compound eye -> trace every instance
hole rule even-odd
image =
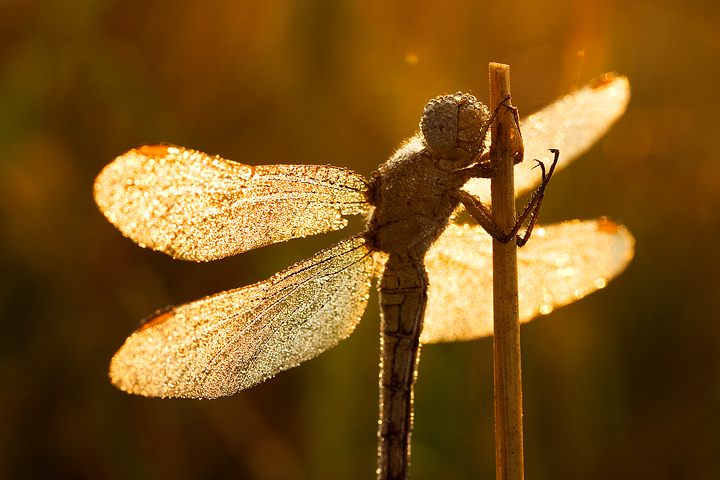
[[[458,104],[452,95],[445,95],[432,100],[425,106],[422,117],[420,127],[426,143],[431,150],[437,154],[445,154],[449,152],[456,146],[458,134]]]

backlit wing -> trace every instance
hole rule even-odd
[[[129,337],[111,361],[110,376],[113,384],[126,392],[148,396],[173,397],[213,398],[236,393],[315,356],[338,343],[353,331],[366,307],[374,261],[361,235],[346,240],[260,283],[218,294],[159,313]]]
[[[516,196],[539,185],[541,176],[537,169],[531,170],[536,164],[533,159],[542,160],[547,166],[553,160],[549,148],[559,149],[560,155],[556,171],[563,168],[587,150],[602,137],[624,112],[630,97],[630,88],[627,78],[606,74],[521,121],[521,129],[525,150],[524,161],[515,167],[515,186]],[[490,182],[485,179],[471,179],[463,188],[481,198],[483,202],[490,204]]]
[[[191,150],[167,145],[151,145],[135,149],[117,158],[103,170],[96,180],[94,188],[95,200],[104,214],[122,233],[142,246],[161,251],[176,258],[199,261],[209,261],[273,243],[343,228],[348,223],[342,216],[362,213],[365,209],[367,183],[361,176],[349,170],[333,166],[281,165],[249,166]]]
[[[525,322],[540,314],[547,314],[556,308],[581,298],[599,288],[603,288],[610,279],[622,272],[632,257],[634,250],[634,239],[624,227],[604,219],[589,221],[574,221],[536,228],[531,241],[518,251],[519,299],[520,322]],[[480,227],[451,225],[430,249],[425,259],[430,283],[427,308],[421,342],[428,343],[472,339],[493,334],[492,265],[492,238]]]

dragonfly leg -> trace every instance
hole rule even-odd
[[[467,178],[490,178],[494,177],[497,171],[497,165],[490,160],[489,152],[484,152],[483,154],[478,156],[478,160],[475,164],[462,170],[464,174],[467,173]]]
[[[495,239],[503,243],[509,242],[515,236],[518,246],[524,246],[529,239],[537,218],[547,185],[552,176],[559,157],[559,149],[550,149],[554,156],[554,160],[548,172],[546,173],[544,164],[536,159],[541,169],[542,180],[541,184],[533,194],[528,204],[510,232],[506,234],[497,226],[492,217],[491,209],[480,201],[477,197],[463,190],[458,190],[457,197],[473,218]],[[523,235],[517,235],[520,229],[528,218],[530,218],[528,226]]]
[[[459,189],[456,194],[457,198],[463,205],[468,212],[488,234],[497,240],[503,243],[507,243],[512,237],[512,235],[506,235],[494,221],[492,217],[491,209],[486,205],[477,197],[464,190]]]
[[[469,178],[490,178],[494,176],[497,170],[497,165],[490,160],[489,152],[485,150],[485,139],[490,128],[501,107],[511,110],[518,126],[517,130],[519,133],[519,119],[516,108],[505,103],[510,101],[511,97],[507,96],[494,110],[490,118],[483,126],[475,143],[474,150],[477,152],[475,162],[472,166],[461,169],[467,173]],[[523,159],[521,155],[519,160],[515,160],[516,164]]]
[[[530,214],[528,226],[523,235],[517,235],[517,245],[521,247],[526,244],[529,239],[538,216],[547,185],[551,178],[559,158],[559,149],[549,149],[554,155],[553,161],[548,173],[546,173],[544,164],[540,160],[535,160],[541,168],[542,181],[540,185],[533,194],[530,201],[526,207],[523,213],[516,223],[513,234],[514,236]]]

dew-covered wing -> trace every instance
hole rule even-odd
[[[542,178],[538,169],[531,170],[536,164],[533,159],[541,160],[547,165],[552,162],[553,156],[548,150],[552,148],[561,151],[556,170],[562,169],[595,144],[624,113],[630,97],[630,88],[627,78],[613,74],[606,74],[570,94],[563,97],[534,114],[520,121],[524,147],[524,161],[515,167],[515,186],[516,196],[539,185]],[[486,203],[490,202],[490,182],[485,179],[471,179],[463,188],[481,198]]]
[[[348,336],[358,323],[366,307],[374,261],[361,235],[346,240],[299,263],[263,282],[218,294],[159,313],[130,336],[111,361],[110,376],[114,385],[127,392],[146,396],[212,398],[233,394],[318,355]]]
[[[199,261],[209,261],[277,242],[343,228],[348,223],[342,216],[362,213],[366,207],[366,181],[356,173],[340,167],[303,165],[272,165],[250,166],[188,149],[166,145],[151,145],[132,150],[116,159],[103,170],[96,180],[94,190],[95,200],[106,217],[126,236],[143,246],[164,252],[176,258]]]
[[[520,322],[529,321],[540,313],[546,314],[558,307],[572,302],[600,288],[624,270],[634,253],[634,239],[625,227],[604,219],[588,221],[573,221],[536,228],[530,242],[518,250],[519,296]],[[425,260],[430,282],[424,328],[421,337],[422,343],[468,340],[493,334],[492,265],[492,241],[490,236],[478,226],[465,226],[451,225],[431,248]]]

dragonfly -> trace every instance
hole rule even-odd
[[[102,170],[94,185],[94,199],[107,219],[136,244],[188,261],[211,261],[278,242],[345,228],[348,215],[367,214],[366,229],[265,280],[156,312],[130,335],[111,361],[109,375],[114,386],[126,392],[151,397],[215,398],[237,393],[312,358],[351,335],[365,311],[373,277],[377,276],[381,310],[380,403],[378,478],[406,478],[412,425],[412,396],[421,344],[473,339],[492,334],[492,234],[511,241],[510,236],[492,231],[488,180],[493,171],[488,159],[490,111],[471,95],[459,94],[437,97],[425,106],[419,132],[404,143],[368,180],[349,169],[324,165],[247,165],[185,148],[162,144],[141,146],[120,156]],[[549,312],[601,288],[624,269],[632,257],[634,240],[626,228],[603,218],[538,227],[532,241],[518,251],[521,322]],[[560,150],[559,170],[594,144],[624,112],[630,94],[626,78],[609,73],[521,121],[526,160],[550,161],[548,149]],[[533,170],[534,162],[524,161],[516,167],[516,196],[547,183],[550,175]],[[458,224],[455,220],[464,207],[480,224]]]

